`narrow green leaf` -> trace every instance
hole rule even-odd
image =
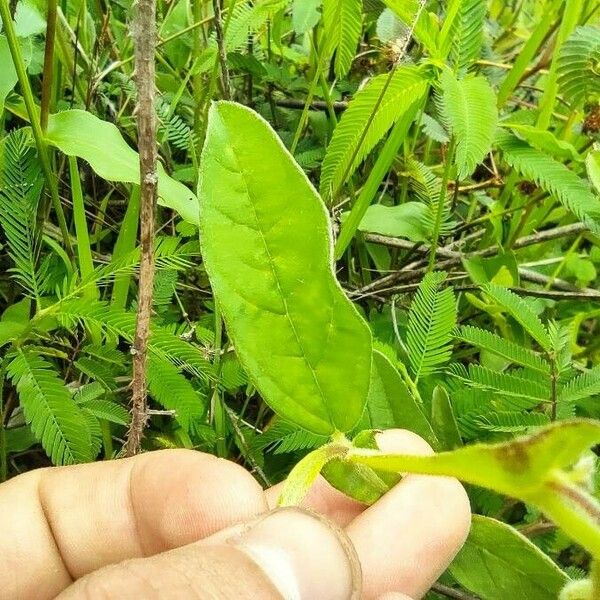
[[[586,158],[586,168],[588,176],[596,191],[596,192],[600,194],[600,150],[595,148],[594,150],[589,152]]]
[[[324,0],[294,0],[293,3],[292,20],[293,28],[296,33],[305,33],[311,30],[319,21],[321,17],[320,9]]]
[[[440,441],[439,445],[440,449],[449,450],[460,447],[463,445],[451,401],[447,391],[442,386],[436,386],[433,392],[431,407],[431,420],[437,437]]]
[[[438,57],[439,53],[438,40],[440,33],[439,21],[436,15],[423,9],[414,27],[414,37],[427,51],[433,57]],[[413,25],[419,6],[419,0],[383,0],[384,4],[393,11],[407,28]]]
[[[386,206],[379,204],[372,205],[367,209],[358,229],[363,232],[374,233],[392,237],[405,238],[415,242],[425,242],[431,234],[431,227],[427,227],[429,212],[429,208],[426,204],[418,202],[407,202],[407,203],[395,206]]]
[[[18,79],[16,72],[14,68],[11,55],[6,37],[4,35],[0,35],[0,64],[2,65],[2,69],[0,69],[0,117],[4,110],[4,102],[7,96],[12,90],[16,84]]]
[[[315,433],[324,434],[350,430],[360,418],[366,401],[371,367],[371,336],[368,327],[343,293],[333,274],[331,230],[323,204],[313,187],[265,121],[248,109],[232,103],[217,103],[211,108],[199,182],[202,211],[201,222],[201,245],[206,268],[241,362],[267,403],[285,418]]]

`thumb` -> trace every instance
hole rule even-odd
[[[184,598],[188,600],[238,600],[242,598],[250,600],[357,600],[360,596],[360,569],[356,553],[344,533],[318,515],[299,509],[278,509],[250,522],[227,529],[199,542],[144,559],[136,559],[109,566],[88,575],[77,581],[59,596],[60,600],[130,600],[142,598],[166,600]]]

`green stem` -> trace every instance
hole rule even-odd
[[[497,102],[498,108],[502,108],[513,92],[521,81],[529,65],[551,30],[556,17],[557,9],[563,0],[554,0],[543,14],[541,20],[524,45],[515,61],[513,66],[500,86],[498,93]]]
[[[592,598],[595,599],[600,598],[600,558],[596,556],[592,562],[590,577],[592,584]]]
[[[31,125],[34,138],[47,186],[49,190],[61,232],[65,249],[71,261],[74,256],[73,250],[65,217],[59,196],[57,182],[52,170],[47,147],[38,116],[38,112],[26,70],[21,50],[10,11],[8,0],[0,0],[0,14],[16,72]]]
[[[538,489],[527,491],[521,489],[517,495],[527,502],[538,507],[574,540],[588,550],[595,557],[600,557],[600,506],[595,498],[569,480],[568,474],[558,470],[548,474],[548,478],[539,484]],[[364,465],[387,472],[398,473],[409,473],[455,477],[465,482],[497,491],[511,496],[515,495],[515,483],[509,478],[505,481],[501,478],[491,484],[489,474],[483,469],[478,469],[460,455],[464,449],[427,456],[405,455],[386,455],[370,450],[355,449],[350,451],[344,458],[350,462]]]
[[[76,157],[68,156],[70,176],[73,207],[73,213],[77,242],[77,251],[80,275],[81,279],[85,280],[93,276],[94,269],[91,246],[87,224],[83,194]],[[85,289],[84,296],[92,300],[97,299],[97,291],[95,287],[90,286]]]
[[[312,103],[321,75],[323,62],[315,46],[315,72],[309,88],[309,90],[298,125],[296,129],[290,151],[293,156],[296,150],[307,121],[310,107]]]
[[[226,440],[226,413],[223,404],[223,400],[221,396],[220,385],[221,358],[223,331],[223,325],[222,314],[217,300],[215,298],[214,303],[215,334],[214,349],[215,353],[213,363],[215,370],[215,383],[211,400],[211,413],[216,435],[216,449],[218,457],[226,457],[227,453]]]
[[[114,453],[114,449],[111,430],[111,426],[110,422],[102,420],[100,424],[104,449],[104,460],[111,460]]]
[[[391,167],[400,147],[406,136],[414,119],[420,103],[416,102],[397,121],[381,151],[369,176],[349,214],[343,223],[335,247],[335,258],[340,259],[353,238],[368,208],[371,204],[381,183]]]
[[[567,0],[555,44],[550,72],[545,81],[545,90],[539,105],[540,110],[536,126],[540,129],[546,129],[549,127],[555,104],[558,91],[558,61],[563,43],[570,35],[577,25],[581,13],[582,5],[582,0]]]
[[[443,217],[444,207],[446,201],[448,185],[452,169],[456,145],[456,140],[454,136],[450,139],[446,160],[436,211],[435,221],[432,236],[428,267],[428,272],[432,272],[435,267],[436,257]]]

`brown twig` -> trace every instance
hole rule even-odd
[[[146,370],[147,349],[150,331],[154,274],[154,258],[153,254],[154,236],[155,210],[157,198],[157,160],[155,94],[155,70],[154,57],[156,42],[156,9],[155,0],[137,0],[137,12],[132,30],[135,48],[135,75],[138,99],[137,113],[138,135],[138,145],[140,161],[140,182],[141,204],[140,219],[141,253],[137,318],[135,335],[132,348],[133,360],[133,369],[131,411],[132,417],[124,448],[125,456],[132,456],[140,451],[145,426],[148,418],[147,409]]]
[[[281,108],[285,108],[303,110],[305,106],[305,102],[301,100],[297,100],[292,98],[284,98],[282,99],[276,100],[275,104]],[[326,112],[330,108],[327,102],[320,100],[316,100],[310,103],[309,109]],[[348,102],[344,101],[335,101],[330,104],[336,112],[344,112],[348,107]]]
[[[406,266],[402,271],[387,275],[356,291],[356,295],[364,295],[401,282],[411,281],[422,276],[426,271],[423,265],[424,261],[419,261]],[[514,250],[538,244],[587,231],[586,227],[580,223],[555,228],[519,238],[513,245]],[[496,255],[501,248],[497,245],[466,254],[452,249],[455,243],[438,249],[437,255],[447,260],[436,265],[439,270],[445,270],[461,263],[462,259],[478,257],[482,258]],[[421,254],[429,254],[429,245],[422,245],[415,247],[414,243],[407,240],[374,234],[366,234],[364,239],[368,242],[406,250],[413,250]],[[524,279],[536,283],[541,283],[545,276],[539,275],[533,271],[521,269],[521,274]],[[576,291],[575,287],[558,279],[556,288],[568,291]],[[550,278],[545,278],[542,283],[547,283]]]
[[[519,532],[523,535],[530,538],[545,534],[545,533],[552,532],[556,531],[557,527],[554,523],[547,521],[540,521],[542,522],[535,523],[519,528]]]

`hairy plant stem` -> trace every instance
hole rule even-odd
[[[442,178],[440,192],[437,203],[434,227],[433,231],[427,272],[432,272],[435,267],[437,250],[441,229],[445,204],[450,176],[453,166],[453,162],[456,145],[456,138],[453,136],[450,141],[448,148],[443,176]]]
[[[38,112],[26,70],[19,41],[16,34],[9,5],[7,0],[0,0],[0,15],[18,79],[29,119],[47,187],[50,194],[54,210],[56,214],[62,237],[65,250],[70,260],[74,259],[74,254],[70,239],[69,232],[59,195],[57,181],[52,170],[47,146],[40,123]]]
[[[132,349],[133,357],[133,368],[131,414],[131,421],[124,448],[125,456],[132,456],[139,453],[146,423],[148,418],[146,367],[151,318],[154,275],[154,258],[153,254],[155,217],[157,198],[157,150],[156,137],[157,129],[155,107],[155,67],[154,58],[156,42],[156,9],[155,0],[138,0],[136,17],[133,26],[133,34],[135,49],[136,86],[138,95],[137,120],[139,133],[138,142],[140,169],[140,194],[141,200],[140,223],[141,251],[138,304],[136,328]]]

